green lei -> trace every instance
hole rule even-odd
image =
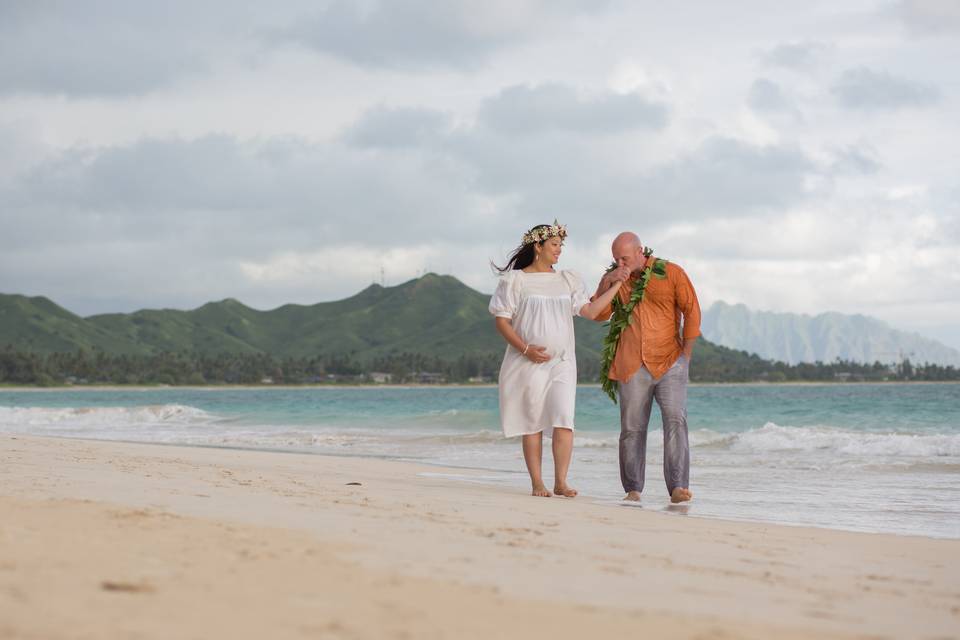
[[[665,278],[667,261],[657,258],[652,265],[645,268],[635,283],[628,302],[624,305],[618,293],[611,302],[612,314],[608,323],[609,331],[603,342],[601,372],[601,385],[603,390],[616,405],[618,386],[617,381],[609,378],[609,374],[618,346],[622,332],[633,320],[632,313],[636,305],[640,303],[643,299],[645,291],[651,277]],[[646,247],[643,253],[644,257],[648,259],[652,254],[652,249]],[[607,269],[607,273],[617,268],[618,264],[614,263]]]

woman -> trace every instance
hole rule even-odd
[[[495,317],[496,328],[508,344],[499,375],[499,391],[501,423],[505,437],[522,436],[522,449],[532,485],[532,495],[548,497],[552,494],[544,485],[541,473],[543,433],[552,438],[555,473],[554,493],[568,497],[576,496],[578,492],[567,484],[566,479],[572,453],[577,376],[573,316],[578,314],[593,319],[611,303],[619,288],[621,280],[613,281],[610,288],[591,302],[580,278],[573,271],[555,271],[567,233],[565,227],[556,222],[552,225],[537,225],[524,234],[521,246],[513,252],[505,268],[496,267],[502,276],[488,308]]]

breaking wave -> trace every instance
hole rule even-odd
[[[51,427],[61,429],[78,429],[112,427],[127,427],[139,425],[205,425],[216,421],[218,417],[198,408],[176,404],[163,404],[132,407],[100,407],[56,408],[18,407],[0,407],[0,427],[19,429],[41,427]]]
[[[737,434],[731,434],[721,441],[735,451],[754,453],[781,451],[814,452],[829,452],[858,457],[889,457],[900,456],[929,458],[940,457],[960,457],[960,434],[921,434],[865,432],[826,427],[797,427],[781,426],[774,423],[767,423],[761,428]]]

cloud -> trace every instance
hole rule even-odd
[[[433,244],[397,247],[384,250],[359,243],[353,243],[300,252],[280,251],[258,261],[241,261],[239,266],[244,275],[253,283],[297,289],[305,287],[319,279],[329,278],[366,279],[376,274],[383,265],[390,265],[392,279],[396,278],[397,274],[411,274],[424,271],[429,264],[443,259],[441,246]]]
[[[752,83],[748,97],[748,102],[751,108],[760,112],[782,112],[792,110],[792,104],[785,96],[781,88],[777,83],[765,78],[758,78]]]
[[[841,174],[850,174],[869,175],[876,174],[882,167],[877,150],[870,144],[861,142],[857,144],[851,144],[833,151],[834,160],[831,166],[831,172]]]
[[[607,3],[537,0],[452,0],[441,2],[426,0],[373,0],[366,2],[335,0],[309,18],[300,18],[290,26],[265,32],[267,40],[273,43],[293,43],[365,66],[394,69],[476,69],[497,49],[519,43],[531,37],[554,19],[603,10]]]
[[[119,147],[73,149],[34,167],[11,186],[0,191],[0,223],[11,232],[0,235],[0,248],[51,246],[63,248],[76,243],[121,242],[175,243],[187,237],[207,238],[225,258],[245,254],[260,255],[284,247],[292,250],[355,240],[360,233],[371,246],[418,240],[427,235],[439,240],[463,237],[481,212],[462,175],[447,167],[425,168],[418,159],[377,155],[335,143],[318,146],[299,139],[238,140],[228,136],[208,136],[194,140],[150,139]],[[441,225],[436,223],[453,211],[458,213]]]
[[[174,0],[152,4],[107,0],[88,2],[7,0],[0,2],[0,290],[44,294],[86,311],[161,305],[184,306],[233,295],[258,306],[347,296],[371,282],[383,264],[390,284],[426,269],[453,273],[488,292],[493,286],[486,260],[501,261],[529,225],[558,218],[572,229],[563,262],[589,275],[608,261],[609,233],[633,227],[659,251],[687,266],[703,296],[730,297],[754,306],[875,309],[914,322],[947,324],[957,316],[957,296],[960,205],[950,161],[957,130],[949,72],[940,68],[957,55],[954,2],[861,2],[862,7],[749,5],[742,21],[723,20],[726,7],[652,11],[641,3],[535,0],[356,0],[288,0],[280,4]],[[889,291],[912,296],[898,307],[875,301]],[[891,275],[889,259],[898,254],[913,266]],[[878,129],[870,111],[883,113],[885,128]]]
[[[42,160],[46,151],[43,144],[38,138],[36,128],[32,123],[20,121],[9,123],[0,123],[0,190],[6,185],[14,182],[21,174],[29,169],[33,164]]]
[[[293,45],[375,69],[430,70],[475,70],[502,48],[531,42],[575,19],[605,11],[610,2],[571,0],[452,0],[438,3],[427,0],[384,0],[312,2],[308,0],[289,0],[280,6],[213,0],[198,2],[179,0],[151,4],[104,0],[92,4],[55,0],[44,2],[9,0],[0,4],[0,95],[25,94],[107,97],[139,96],[174,86],[184,78],[213,76],[224,69],[253,68],[275,49]]]
[[[746,217],[776,214],[809,198],[808,178],[818,176],[818,166],[799,149],[779,145],[759,146],[729,137],[714,136],[672,160],[645,167],[633,163],[625,150],[644,143],[632,139],[608,149],[569,135],[503,136],[481,129],[458,133],[448,148],[475,177],[475,189],[512,201],[513,209],[527,213],[538,220],[549,220],[555,217],[589,219],[593,227],[622,226],[626,219],[648,228],[662,228],[679,220],[694,221],[719,217]]]
[[[960,5],[954,0],[903,0],[893,5],[892,9],[896,16],[902,20],[908,31],[916,35],[950,35],[960,32]]]
[[[960,246],[960,187],[955,187],[947,191],[943,198],[942,209],[947,216],[946,221],[946,225],[951,238]],[[960,268],[958,268],[958,276],[960,276]]]
[[[767,65],[797,70],[809,68],[815,65],[824,55],[830,47],[822,42],[808,41],[795,42],[781,43],[770,49],[763,51],[760,55],[760,59]]]
[[[552,83],[533,86],[523,85],[508,87],[495,96],[484,101],[481,106],[478,118],[481,123],[501,132],[512,134],[527,134],[553,130],[579,132],[586,134],[616,133],[638,128],[661,129],[667,124],[668,108],[664,103],[648,99],[637,93],[610,93],[589,97],[580,96],[573,88],[560,84]]]
[[[113,307],[198,304],[209,298],[235,296],[263,306],[296,299],[307,302],[350,293],[366,285],[384,263],[392,281],[430,269],[454,274],[485,287],[487,259],[501,260],[525,227],[558,218],[570,224],[582,249],[569,257],[571,264],[590,266],[607,258],[593,251],[595,234],[627,226],[652,231],[682,220],[760,215],[805,199],[804,175],[814,169],[804,155],[790,148],[756,146],[729,138],[713,138],[668,163],[645,170],[628,161],[620,150],[573,133],[547,132],[539,136],[507,136],[482,125],[452,128],[442,113],[424,109],[380,107],[371,110],[339,139],[319,144],[296,138],[239,139],[224,135],[140,140],[123,146],[69,148],[33,166],[0,188],[0,289],[43,293],[90,311],[106,295]],[[406,138],[391,137],[389,123],[406,125],[419,133]]]
[[[884,110],[927,106],[938,102],[941,96],[936,87],[897,77],[889,73],[862,67],[845,71],[832,87],[831,91],[843,107],[860,110]]]
[[[801,206],[792,213],[765,220],[710,220],[698,225],[675,225],[649,239],[654,248],[682,263],[696,283],[704,305],[718,299],[746,303],[753,307],[808,313],[830,310],[886,317],[898,327],[922,331],[960,313],[960,270],[956,265],[957,243],[930,242],[943,236],[943,220],[922,212],[922,199],[910,206],[869,196],[812,207]],[[891,269],[891,255],[902,264],[910,264],[908,269]],[[959,335],[954,324],[951,336],[941,330],[940,335],[949,339]],[[731,271],[739,275],[731,280]]]
[[[71,149],[38,164],[0,189],[0,290],[44,294],[79,310],[165,305],[196,305],[210,299],[233,296],[266,306],[294,300],[309,302],[349,295],[369,283],[384,264],[392,283],[430,268],[450,273],[468,253],[464,245],[488,247],[502,235],[487,203],[473,192],[455,167],[425,166],[419,157],[374,153],[337,142],[318,145],[299,139],[240,140],[222,135],[193,139],[146,139],[125,146]],[[488,249],[470,257],[483,266],[492,255]]]
[[[168,85],[181,76],[203,72],[206,66],[205,51],[213,37],[205,27],[206,19],[189,3],[144,4],[119,2],[94,3],[54,2],[50,3],[8,2],[0,6],[0,93],[67,94],[81,96],[119,96],[140,94]]]
[[[439,111],[422,108],[391,108],[384,106],[379,106],[366,111],[361,117],[344,135],[344,139],[350,143],[362,147],[398,148],[413,147],[421,147],[436,142],[443,133],[451,127],[450,116]]]
[[[705,140],[696,150],[644,176],[642,183],[642,208],[659,217],[689,219],[723,216],[742,217],[781,212],[805,200],[810,194],[806,185],[808,177],[817,174],[817,165],[799,149],[781,145],[754,145],[732,138],[716,136]]]

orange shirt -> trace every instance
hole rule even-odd
[[[644,365],[655,379],[665,374],[681,354],[683,341],[700,336],[701,311],[695,290],[687,275],[680,266],[667,262],[666,277],[662,279],[653,274],[648,283],[643,299],[632,311],[632,322],[623,330],[609,375],[610,379],[626,382]],[[621,285],[618,295],[624,304],[628,302],[636,280],[632,276]],[[612,314],[612,308],[608,308],[598,316],[597,320],[608,320]],[[656,257],[650,256],[646,266],[651,266]],[[681,333],[681,315],[683,320]]]

